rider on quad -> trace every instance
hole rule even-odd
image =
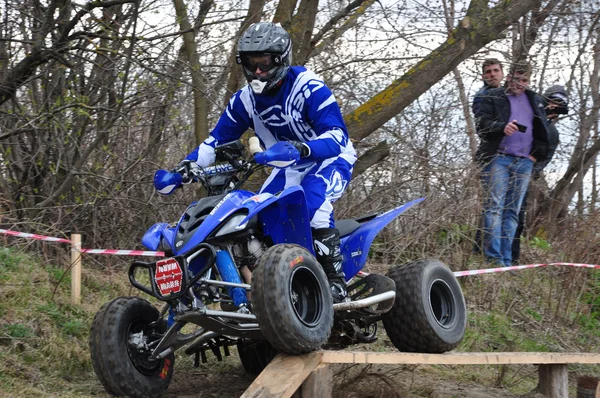
[[[292,185],[301,185],[305,193],[317,258],[329,280],[333,302],[342,302],[347,294],[345,277],[342,267],[339,231],[335,229],[332,202],[340,198],[350,180],[353,166],[356,160],[356,153],[351,142],[339,107],[333,94],[320,77],[301,66],[290,66],[292,45],[290,35],[278,24],[263,22],[252,25],[243,33],[238,43],[237,59],[247,80],[248,84],[232,96],[226,109],[208,138],[186,157],[179,167],[206,167],[215,162],[215,147],[238,139],[249,128],[253,129],[264,148],[268,149],[277,142],[286,141],[300,152],[300,159],[295,165],[285,168],[274,168],[259,192],[275,194]]]

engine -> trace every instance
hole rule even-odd
[[[260,241],[255,237],[251,236],[248,240],[243,243],[238,244],[232,247],[232,250],[235,261],[239,268],[244,266],[248,267],[252,271],[253,271],[260,257],[266,249],[265,244]]]

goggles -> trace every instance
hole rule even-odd
[[[282,64],[281,55],[278,54],[276,55],[268,53],[250,53],[248,54],[238,54],[236,58],[237,63],[240,64],[250,71],[255,72],[257,68],[264,72],[268,72]]]

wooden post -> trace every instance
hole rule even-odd
[[[81,301],[81,234],[71,234],[71,245],[72,243],[71,252],[71,302],[75,305],[79,305]]]
[[[333,373],[331,367],[326,364],[320,363],[311,373],[304,382],[299,390],[301,398],[332,398],[333,382]]]
[[[568,366],[565,364],[539,364],[539,391],[544,397],[551,398],[568,398]]]

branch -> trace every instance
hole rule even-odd
[[[106,7],[128,3],[134,3],[138,0],[115,0],[111,1],[93,1],[88,3],[79,10],[75,15],[65,26],[62,30],[60,37],[54,42],[51,48],[44,48],[44,39],[55,24],[54,12],[57,6],[57,1],[52,1],[48,7],[44,19],[44,24],[41,30],[39,37],[35,40],[36,44],[29,55],[22,59],[5,77],[0,83],[0,105],[13,98],[18,88],[22,86],[33,74],[38,66],[45,64],[51,59],[69,50],[68,49],[69,34],[82,17],[90,12],[93,8]]]
[[[527,28],[524,37],[521,37],[520,46],[513,56],[513,61],[524,60],[529,55],[529,51],[535,42],[538,34],[539,28],[550,15],[554,9],[562,0],[551,0],[542,10],[534,11],[530,24]],[[567,4],[563,3],[563,7]]]
[[[364,3],[367,0],[355,0],[347,5],[346,7],[328,21],[321,29],[313,38],[311,41],[312,48],[324,37],[326,33],[333,29],[336,23],[341,19],[346,17],[350,12]]]
[[[364,0],[361,4],[359,8],[347,19],[341,27],[333,32],[325,39],[319,43],[313,39],[311,42],[311,46],[310,51],[306,54],[305,58],[315,57],[324,50],[339,37],[346,31],[355,25],[359,16],[363,15],[368,8],[376,1],[374,0]]]
[[[359,141],[366,137],[403,110],[412,102],[455,68],[464,60],[474,54],[482,47],[499,37],[503,31],[529,11],[537,4],[539,0],[503,1],[491,9],[484,8],[482,0],[472,0],[467,16],[461,21],[459,26],[453,30],[445,42],[409,70],[406,74],[350,113],[345,116],[345,120],[353,141]]]
[[[390,155],[390,151],[386,140],[380,142],[375,146],[368,150],[362,155],[358,159],[355,164],[353,169],[352,178],[354,178],[360,175],[366,171],[370,167],[380,162]]]

